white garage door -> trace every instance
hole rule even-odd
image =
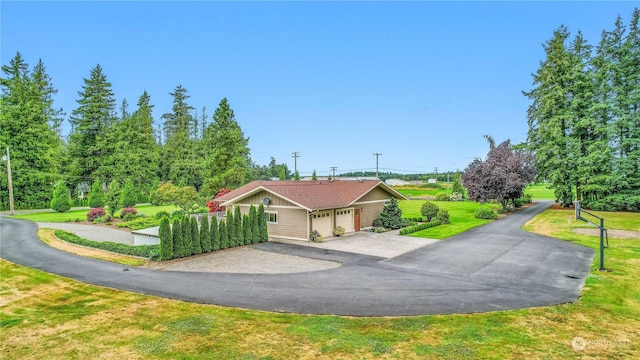
[[[325,212],[320,212],[312,214],[312,229],[317,231],[324,237],[332,236],[333,234],[331,212],[327,211]]]
[[[342,226],[345,230],[346,233],[353,232],[354,221],[353,219],[354,213],[354,209],[341,209],[336,211],[336,226]]]

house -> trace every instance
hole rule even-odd
[[[332,181],[254,181],[230,192],[216,199],[224,206],[240,207],[241,213],[247,214],[251,205],[257,206],[261,203],[264,205],[270,238],[308,240],[310,232],[316,230],[324,237],[333,235],[333,229],[338,226],[344,227],[346,233],[358,231],[362,228],[371,227],[374,220],[378,218],[384,206],[391,198],[406,199],[403,195],[379,180],[368,180],[360,179],[349,181],[344,180]]]

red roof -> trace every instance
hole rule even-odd
[[[246,197],[263,190],[283,198],[304,208],[311,211],[316,210],[347,207],[378,186],[388,192],[393,196],[399,198],[404,199],[405,197],[387,185],[378,180],[344,181],[337,180],[332,182],[326,181],[313,182],[309,181],[254,181],[230,192],[216,199],[224,205],[230,205]]]

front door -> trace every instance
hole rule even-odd
[[[354,222],[354,231],[359,231],[360,229],[360,209],[355,209]]]

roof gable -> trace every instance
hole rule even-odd
[[[379,187],[387,192],[392,196],[402,199],[407,198],[379,180],[364,180],[360,181],[338,181],[328,182],[324,181],[314,182],[276,181],[254,181],[230,192],[215,200],[221,201],[223,205],[230,205],[263,190],[280,197],[310,211],[324,209],[348,207],[375,188]]]

